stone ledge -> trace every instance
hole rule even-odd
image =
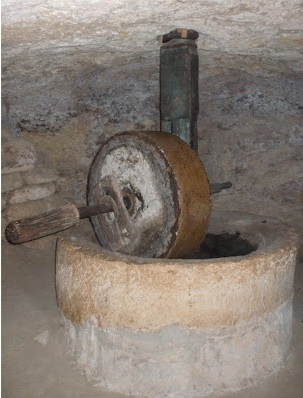
[[[1,177],[1,192],[3,193],[7,193],[21,187],[23,185],[23,181],[22,176],[20,172],[12,172],[14,173],[4,174]]]
[[[57,181],[59,178],[55,171],[45,170],[41,169],[43,170],[36,170],[28,172],[23,173],[22,175],[25,183],[29,185],[43,184],[52,182]]]
[[[45,184],[33,185],[24,187],[19,189],[17,189],[11,192],[10,196],[9,201],[10,204],[14,204],[21,203],[29,201],[33,201],[44,198],[48,197],[54,194],[56,190],[56,185],[53,183],[47,183]]]
[[[5,174],[31,170],[33,169],[37,159],[36,151],[31,143],[23,139],[12,139],[8,140],[2,144],[2,160],[3,158],[1,173]]]

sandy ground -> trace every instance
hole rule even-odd
[[[2,246],[2,398],[43,398],[117,398],[123,395],[102,391],[86,380],[74,366],[72,359],[68,356],[64,338],[64,333],[57,310],[54,284],[55,272],[55,244],[49,250],[36,250],[27,248],[21,245],[15,246],[3,241]],[[286,366],[280,373],[253,387],[223,397],[232,398],[303,398],[303,263],[297,265],[295,280],[293,339],[293,352]]]

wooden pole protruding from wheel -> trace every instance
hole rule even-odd
[[[79,213],[77,207],[72,204],[68,204],[59,208],[40,215],[10,222],[6,228],[6,237],[8,241],[15,244],[33,240],[64,230],[78,223],[79,219]]]
[[[85,206],[77,208],[74,204],[67,204],[61,207],[36,216],[13,221],[8,224],[5,231],[7,240],[11,243],[17,244],[41,238],[64,230],[76,225],[79,221],[79,219],[85,218],[94,215],[112,212],[114,208],[111,198],[103,198],[102,203],[94,206]]]

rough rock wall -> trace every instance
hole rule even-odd
[[[286,76],[282,74],[251,74],[244,70],[218,68],[213,75],[202,76],[200,82],[200,117],[199,122],[200,130],[199,153],[205,164],[210,180],[215,181],[230,181],[234,184],[232,188],[213,196],[214,206],[236,210],[248,211],[278,218],[301,229],[303,218],[303,81],[293,76]]]

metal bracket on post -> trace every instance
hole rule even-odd
[[[199,37],[199,33],[193,30],[181,29],[177,29],[160,37],[161,46],[160,53],[160,99],[161,129],[162,131],[171,133],[181,138],[197,152],[198,145],[197,128],[197,118],[199,110],[198,76],[199,70],[199,60],[195,40]]]

